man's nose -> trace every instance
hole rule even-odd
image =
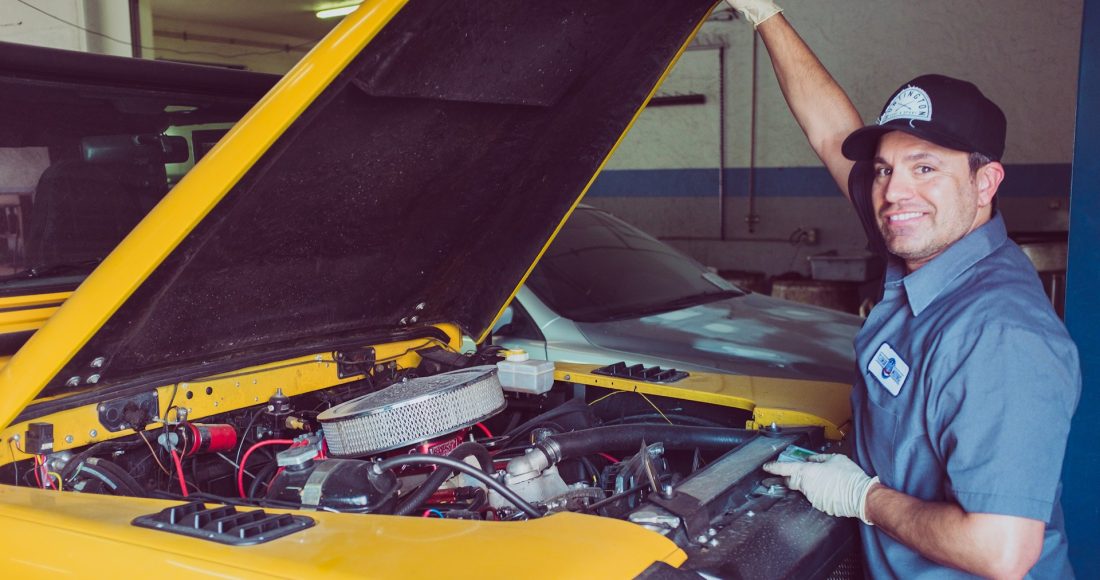
[[[903,176],[896,173],[889,176],[887,181],[884,185],[884,198],[886,202],[893,204],[903,201],[912,197],[912,182]]]

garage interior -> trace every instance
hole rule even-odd
[[[1004,108],[1008,118],[1007,178],[997,197],[1011,236],[1029,252],[1057,312],[1062,315],[1080,350],[1084,383],[1065,461],[1063,496],[1073,565],[1079,577],[1100,577],[1100,501],[1094,486],[1100,471],[1100,309],[1096,299],[1100,273],[1100,119],[1086,113],[1100,98],[1100,8],[1083,0],[1052,0],[1041,5],[1018,0],[998,2],[785,0],[786,15],[849,94],[865,120],[875,118],[883,98],[902,81],[930,71],[972,80]],[[864,314],[882,267],[870,254],[858,220],[808,145],[784,102],[764,48],[750,27],[721,3],[708,20],[590,188],[584,202],[610,212],[684,252],[733,283],[753,291]],[[0,0],[0,40],[105,54],[203,64],[277,74],[287,72],[340,18],[319,18],[318,11],[349,6],[347,2],[244,0]]]

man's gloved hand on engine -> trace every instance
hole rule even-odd
[[[764,465],[763,469],[767,472],[785,477],[789,488],[803,493],[815,508],[832,516],[845,517],[857,517],[869,525],[874,525],[866,518],[866,498],[871,487],[879,481],[878,477],[869,477],[862,469],[846,456],[838,454],[819,454],[808,457],[807,462],[771,462]]]
[[[773,0],[726,0],[729,5],[740,13],[752,23],[755,29],[763,22],[781,12],[783,9],[776,5]]]

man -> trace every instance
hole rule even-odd
[[[1081,389],[1077,350],[1047,300],[1033,267],[1010,239],[993,201],[1006,171],[999,161],[1004,151],[1006,120],[1001,110],[969,82],[928,74],[904,84],[891,96],[875,124],[864,128],[852,103],[770,0],[727,0],[755,25],[769,52],[784,96],[814,149],[856,209],[873,245],[889,253],[883,300],[874,308],[856,340],[857,363],[862,376],[852,390],[854,462],[843,455],[820,455],[805,463],[769,463],[764,469],[788,478],[789,487],[803,492],[815,507],[836,516],[859,517],[868,571],[882,577],[966,576],[1007,577],[1072,577],[1059,502],[1061,468],[1070,422]]]

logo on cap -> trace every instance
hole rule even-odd
[[[878,120],[878,124],[882,125],[897,119],[909,119],[911,127],[914,120],[932,121],[932,104],[927,92],[920,88],[910,85],[896,94],[886,107]]]

